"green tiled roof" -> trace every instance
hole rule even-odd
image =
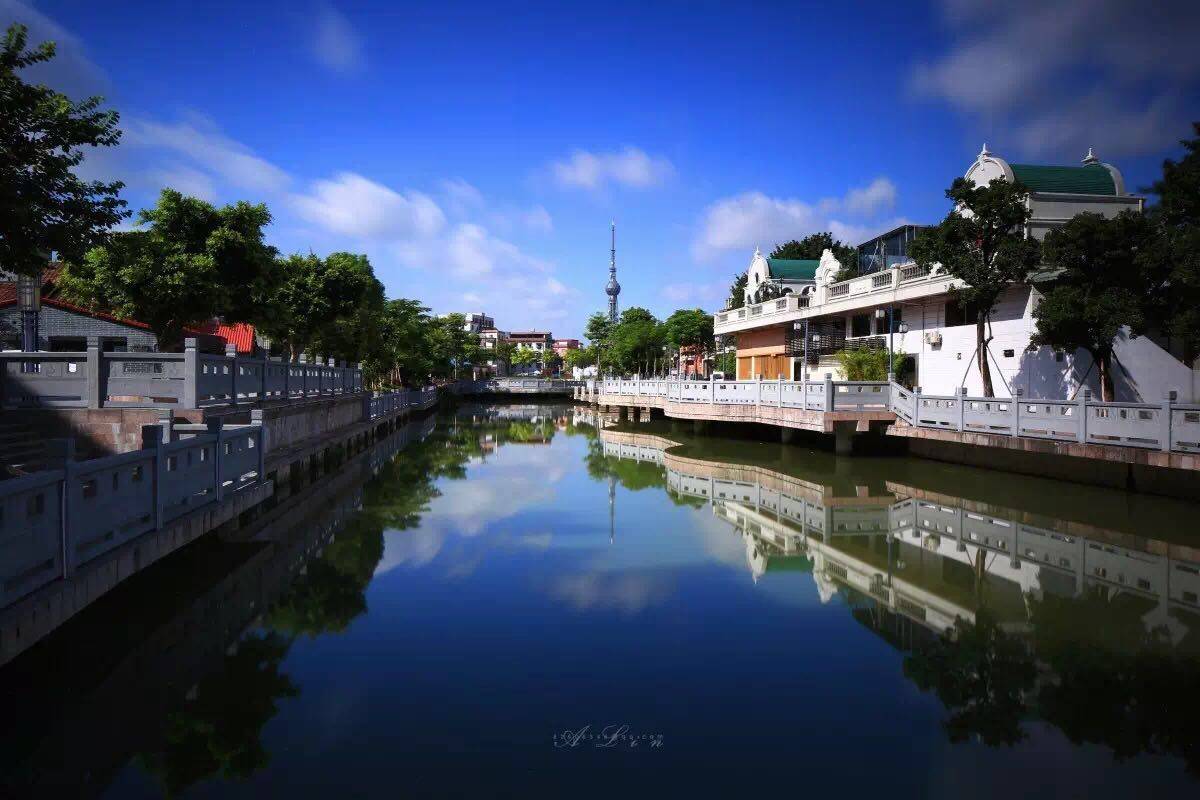
[[[1095,164],[1079,167],[1010,164],[1015,178],[1033,191],[1042,192],[1102,195],[1116,195],[1116,189],[1111,173],[1103,165]]]
[[[808,557],[796,555],[794,556],[772,556],[768,558],[766,566],[766,571],[770,572],[775,571],[791,571],[812,573],[813,569],[813,563]]]
[[[820,262],[815,259],[767,259],[771,278],[790,280],[815,280],[815,274]]]

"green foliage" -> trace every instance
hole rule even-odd
[[[1040,261],[1040,249],[1037,239],[1024,237],[1024,226],[1031,215],[1026,205],[1029,190],[1021,184],[994,178],[987,186],[978,187],[963,178],[957,178],[945,194],[954,202],[954,208],[940,224],[922,231],[909,246],[909,253],[920,266],[940,264],[948,274],[963,281],[965,285],[954,290],[955,297],[963,306],[976,309],[976,359],[986,397],[994,396],[987,347],[992,337],[987,328],[991,313],[1001,293],[1013,284],[1025,282]]]
[[[100,242],[110,228],[129,215],[118,195],[124,183],[79,180],[74,171],[84,158],[84,147],[110,147],[119,143],[118,112],[101,110],[102,98],[93,97],[77,102],[46,86],[28,84],[19,73],[25,68],[54,59],[55,44],[49,41],[27,51],[27,27],[15,23],[7,29],[0,51],[0,264],[15,272],[36,275],[44,268],[52,250],[65,262],[78,262],[90,248]]]
[[[596,345],[578,348],[566,351],[565,360],[566,367],[573,368],[585,368],[596,364]]]
[[[1188,362],[1200,354],[1200,123],[1193,123],[1195,138],[1181,141],[1186,153],[1180,161],[1164,160],[1162,178],[1150,188],[1158,196],[1159,202],[1150,208],[1148,214],[1158,228],[1158,256],[1149,262],[1153,267],[1147,271],[1148,297],[1152,302],[1149,311],[1155,324],[1176,340],[1183,343]]]
[[[112,234],[107,243],[88,252],[81,263],[68,263],[60,279],[60,291],[75,301],[147,323],[158,336],[162,350],[181,345],[183,327],[223,314],[230,321],[253,320],[275,278],[275,250],[264,242],[263,229],[272,219],[266,207],[242,202],[218,209],[203,201],[164,188],[156,206],[139,214],[143,229]]]
[[[632,307],[623,311],[618,323],[609,336],[609,357],[613,366],[624,373],[635,373],[643,371],[652,371],[655,364],[661,362],[666,336],[663,327],[648,310],[638,307]]]
[[[530,366],[540,361],[541,357],[540,353],[532,348],[528,347],[516,347],[510,359],[510,363],[515,366]]]
[[[848,271],[851,275],[855,274],[857,265],[857,248],[845,244],[834,238],[831,232],[812,233],[801,240],[791,240],[777,245],[768,257],[772,259],[782,259],[805,260],[820,259],[826,249],[831,250],[842,266],[842,271]]]
[[[1104,401],[1113,401],[1112,357],[1116,339],[1123,326],[1129,326],[1133,337],[1143,333],[1146,326],[1144,275],[1147,268],[1143,262],[1156,256],[1154,224],[1142,214],[1126,210],[1113,220],[1091,213],[1078,214],[1061,228],[1051,231],[1046,237],[1043,248],[1046,265],[1062,271],[1034,311],[1037,329],[1033,342],[1070,351],[1080,348],[1089,351],[1098,367]]]
[[[883,349],[859,348],[839,351],[836,357],[848,381],[886,381],[888,373],[888,351]],[[900,368],[908,355],[901,351],[894,351],[892,374],[899,374]]]
[[[667,343],[674,349],[697,346],[706,350],[712,349],[713,343],[713,316],[698,308],[690,310],[677,310],[666,320],[663,326]]]
[[[735,309],[744,307],[745,293],[748,281],[748,273],[742,273],[735,276],[729,290],[729,295],[726,302],[726,309]]]

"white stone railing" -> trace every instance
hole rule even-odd
[[[828,374],[824,381],[687,381],[652,379],[606,379],[597,387],[601,393],[628,396],[635,405],[640,398],[663,398],[669,401],[723,405],[749,405],[823,411],[890,411],[913,427],[953,431],[1158,450],[1166,452],[1200,453],[1200,405],[1180,404],[1168,399],[1158,403],[1105,403],[1092,400],[1087,391],[1077,400],[1058,400],[928,395],[893,383],[832,381]]]
[[[891,410],[904,421],[916,427],[965,432],[1148,449],[1170,452],[1200,453],[1200,405],[1180,404],[1168,399],[1158,404],[1142,403],[1107,403],[1092,400],[1085,390],[1077,400],[1054,400],[1036,399],[927,395],[920,393],[919,387],[912,391],[893,383],[891,387]]]
[[[834,382],[828,375],[824,381],[751,380],[747,381],[687,381],[656,379],[605,379],[599,388],[602,393],[627,395],[635,399],[656,397],[672,401],[721,405],[750,405],[823,411],[888,411],[888,384],[884,382]]]

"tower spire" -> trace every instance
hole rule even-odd
[[[608,296],[609,304],[608,314],[610,322],[616,323],[618,314],[618,298],[621,288],[616,278],[615,241],[615,219],[611,224],[611,238],[609,278],[605,291]]]

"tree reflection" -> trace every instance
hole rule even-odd
[[[974,624],[958,618],[953,630],[945,633],[932,643],[916,651],[905,660],[903,673],[923,691],[933,691],[949,712],[943,724],[951,742],[960,742],[974,736],[989,745],[1012,745],[1026,737],[1020,724],[1025,711],[1025,695],[1034,685],[1037,670],[1024,642],[1002,630],[990,612],[984,609],[978,611]]]
[[[1200,620],[1186,612],[1172,611],[1165,619],[1176,628],[1174,639],[1168,624],[1147,625],[1145,618],[1156,603],[1130,594],[1111,594],[1106,587],[1092,586],[1076,597],[1029,597],[1031,631],[1028,638],[1004,632],[986,609],[978,612],[975,624],[958,618],[954,628],[931,645],[917,650],[905,659],[904,672],[922,690],[935,692],[949,714],[944,723],[949,739],[956,742],[974,735],[988,745],[1011,745],[1024,738],[1021,720],[1036,716],[1060,729],[1074,744],[1091,743],[1108,747],[1119,761],[1146,753],[1181,757],[1190,773],[1200,776],[1200,665],[1191,631]]]
[[[168,714],[161,747],[138,757],[146,771],[157,777],[168,796],[174,796],[198,781],[216,776],[228,779],[245,779],[268,764],[269,756],[260,739],[262,728],[276,713],[278,700],[298,695],[297,687],[279,668],[290,645],[290,640],[273,633],[251,634],[241,640],[232,654],[226,656],[218,670],[202,679],[179,706]]]
[[[1041,716],[1061,729],[1071,742],[1105,744],[1120,761],[1143,753],[1166,754],[1183,758],[1190,773],[1200,776],[1200,665],[1188,639],[1182,640],[1183,648],[1174,645],[1166,626],[1147,626],[1141,616],[1147,609],[1128,597],[1109,598],[1101,587],[1093,587],[1077,598],[1046,597],[1032,603],[1035,645],[1039,656],[1053,672],[1037,695]]]

